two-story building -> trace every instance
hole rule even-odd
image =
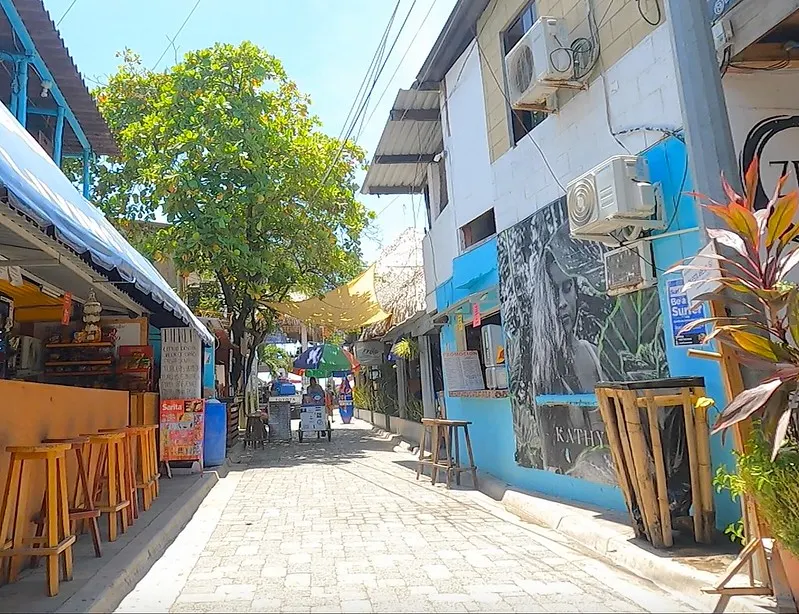
[[[646,380],[685,375],[705,375],[709,396],[725,399],[717,364],[690,355],[703,339],[678,334],[684,322],[669,309],[671,299],[681,299],[682,278],[665,272],[680,260],[694,256],[704,244],[698,205],[688,194],[692,189],[672,33],[663,0],[462,0],[457,3],[411,88],[399,92],[362,190],[370,194],[420,193],[426,197],[429,228],[423,245],[428,311],[441,329],[428,332],[425,346],[439,345],[443,356],[446,417],[471,420],[476,459],[481,469],[514,486],[608,509],[625,510],[593,392],[595,383],[605,380]],[[795,173],[796,113],[792,100],[794,45],[790,29],[799,17],[797,2],[709,2],[707,30],[716,42],[733,137],[742,165],[760,154],[766,193],[783,170]],[[459,354],[476,349],[484,377],[481,388],[452,375]],[[611,199],[617,215],[631,212],[643,221],[625,228],[596,225],[595,207]],[[724,493],[716,498],[718,528],[740,517],[740,507]],[[732,463],[731,443],[714,436],[711,443],[713,466]],[[504,344],[497,355],[497,325],[503,330]],[[426,394],[428,416],[434,412],[432,389]],[[589,240],[592,231],[602,234],[603,242]]]

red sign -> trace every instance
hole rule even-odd
[[[479,303],[472,303],[472,327],[476,327],[481,325],[481,321],[480,308]]]
[[[201,461],[203,454],[204,420],[204,401],[200,399],[161,400],[160,415],[160,439],[161,461]]]
[[[72,305],[72,296],[70,292],[65,292],[63,299],[62,312],[61,325],[68,325],[70,321],[71,317]]]

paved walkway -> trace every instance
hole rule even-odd
[[[415,481],[413,456],[393,451],[393,444],[373,434],[363,422],[347,426],[338,424],[330,444],[326,440],[276,445],[251,455],[245,469],[233,471],[216,486],[181,535],[120,606],[117,612],[576,612],[693,612],[678,598],[583,553],[558,534],[520,521],[478,492],[431,487],[428,480]]]

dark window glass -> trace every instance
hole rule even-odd
[[[461,228],[462,240],[463,248],[466,249],[495,234],[496,234],[496,227],[493,207]]]

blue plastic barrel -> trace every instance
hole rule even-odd
[[[215,399],[208,399],[205,404],[204,437],[203,455],[204,465],[210,467],[222,465],[225,461],[226,455],[227,425],[227,413],[226,404]]]

